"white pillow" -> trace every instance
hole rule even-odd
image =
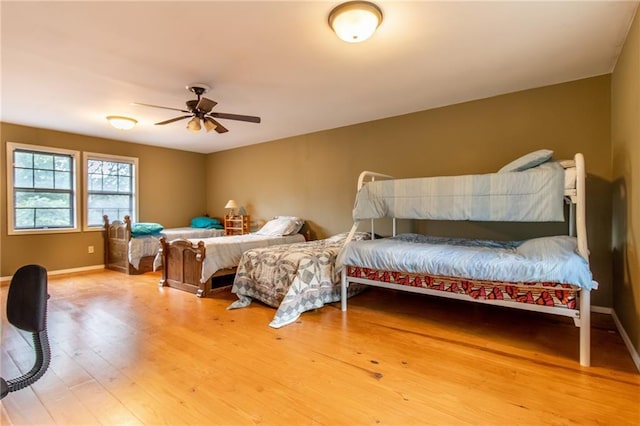
[[[535,151],[522,156],[506,165],[499,170],[498,173],[515,172],[526,170],[533,167],[537,166],[547,161],[552,158],[553,152],[552,150],[544,149],[540,149],[542,150]]]
[[[304,221],[299,218],[290,216],[277,216],[265,224],[256,234],[267,236],[281,236],[295,234],[300,230],[304,223]]]

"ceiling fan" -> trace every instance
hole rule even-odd
[[[212,112],[213,107],[218,103],[201,95],[209,91],[210,87],[204,84],[197,83],[185,87],[197,96],[197,99],[185,101],[187,109],[181,109],[141,103],[133,103],[136,105],[179,111],[188,114],[156,123],[156,125],[164,125],[184,119],[191,118],[187,124],[187,130],[194,132],[199,132],[203,124],[207,132],[214,130],[218,133],[224,133],[229,131],[215,119],[228,119],[256,123],[260,123],[260,117],[225,113],[219,112]]]

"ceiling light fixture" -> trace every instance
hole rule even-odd
[[[201,126],[199,117],[194,117],[188,122],[187,127],[187,129],[192,132],[197,132],[201,130]]]
[[[129,130],[133,128],[137,124],[137,120],[129,117],[121,116],[115,116],[107,116],[106,118],[113,127],[120,130]]]
[[[338,36],[341,39],[347,42],[355,43],[364,41],[371,37],[382,21],[383,17],[381,9],[376,5],[370,2],[364,1],[350,1],[339,5],[330,12],[328,21],[330,26]]]

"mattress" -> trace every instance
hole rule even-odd
[[[340,265],[358,266],[372,269],[464,278],[478,280],[509,282],[549,282],[569,284],[588,289],[597,288],[597,283],[593,280],[587,261],[577,253],[577,242],[574,237],[562,236],[542,237],[524,241],[497,241],[462,239],[435,237],[416,234],[402,234],[395,237],[366,241],[356,241],[348,243],[339,258]]]

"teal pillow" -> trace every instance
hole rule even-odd
[[[141,236],[146,235],[155,235],[160,234],[163,229],[163,226],[157,223],[151,223],[139,222],[131,224],[131,232],[133,237]]]
[[[218,219],[217,219],[204,216],[200,217],[196,217],[191,220],[191,227],[196,228],[202,228],[209,229],[214,228],[219,229],[223,229],[222,225]]]

